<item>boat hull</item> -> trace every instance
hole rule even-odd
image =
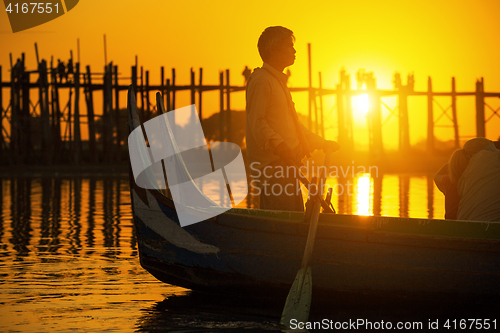
[[[327,294],[343,292],[369,294],[382,294],[389,293],[409,297],[454,294],[500,296],[498,284],[500,276],[500,228],[498,223],[489,223],[454,221],[353,216],[349,215],[321,214],[311,265],[315,294]],[[134,191],[134,220],[142,266],[161,281],[196,290],[242,294],[256,296],[286,295],[300,266],[308,232],[308,225],[303,222],[303,214],[290,212],[278,212],[254,210],[232,210],[209,220],[182,228],[177,223],[174,203],[156,191],[142,190],[141,196]],[[157,224],[152,226],[148,210],[157,212],[155,220]],[[157,229],[163,223],[169,225],[168,230]],[[172,235],[180,231],[187,234],[176,238]],[[187,236],[181,243],[177,239]]]

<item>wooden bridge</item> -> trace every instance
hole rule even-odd
[[[199,69],[197,82],[195,72],[191,68],[189,84],[181,85],[176,82],[176,69],[171,70],[170,77],[166,77],[165,68],[161,67],[160,84],[151,85],[149,72],[136,64],[130,68],[130,77],[119,76],[118,65],[110,63],[104,67],[104,72],[93,74],[89,65],[83,68],[71,59],[66,63],[54,64],[53,58],[49,63],[37,57],[38,69],[28,71],[25,66],[24,52],[14,65],[11,54],[10,82],[2,82],[2,66],[0,66],[0,121],[2,128],[0,135],[0,164],[24,164],[106,164],[128,160],[126,141],[126,124],[118,111],[126,107],[120,105],[119,92],[127,90],[131,83],[137,95],[141,116],[145,119],[151,118],[156,110],[150,94],[159,91],[163,94],[167,110],[175,110],[177,93],[181,91],[190,91],[190,104],[196,104],[202,124],[204,119],[202,104],[203,92],[219,91],[219,140],[231,141],[231,93],[245,91],[245,85],[230,85],[230,70],[220,71],[218,85],[203,84],[203,68]],[[367,115],[371,153],[383,154],[382,127],[386,120],[382,119],[382,109],[386,108],[390,113],[388,118],[396,116],[399,121],[399,150],[406,151],[410,148],[408,106],[408,96],[425,96],[427,100],[427,151],[432,152],[435,146],[434,132],[437,121],[444,117],[449,118],[454,131],[455,146],[459,147],[459,126],[457,118],[457,96],[476,96],[476,136],[486,137],[486,123],[499,113],[500,109],[494,109],[485,102],[488,97],[500,97],[500,93],[484,92],[484,79],[476,81],[476,91],[458,92],[455,87],[455,77],[451,81],[451,90],[447,92],[435,92],[432,88],[432,81],[429,76],[427,91],[414,91],[414,75],[408,75],[407,83],[403,84],[400,74],[394,74],[394,89],[378,89],[374,73],[361,71],[355,73],[359,89],[352,89],[350,75],[344,70],[340,70],[340,82],[333,88],[323,88],[321,73],[319,73],[319,87],[312,87],[311,57],[309,44],[309,87],[289,89],[293,92],[303,91],[309,94],[308,127],[319,134],[324,135],[323,97],[335,95],[336,119],[339,143],[349,151],[354,149],[353,134],[352,97],[367,94],[370,99],[371,108]],[[94,104],[95,92],[103,92],[103,106],[96,111]],[[398,100],[397,106],[391,109],[381,98],[395,95]],[[435,100],[439,96],[450,97],[450,105],[445,109]],[[82,142],[82,127],[88,131],[88,141]],[[63,90],[69,99],[62,104],[60,96]],[[80,98],[85,100],[86,111],[80,110]],[[247,67],[243,73],[246,79],[250,72]],[[439,108],[437,118],[435,112],[435,105]]]

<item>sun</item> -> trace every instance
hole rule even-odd
[[[358,110],[361,111],[362,114],[366,116],[366,115],[369,111],[369,98],[368,94],[364,94],[354,97],[355,105]]]
[[[366,126],[367,117],[368,113],[370,110],[370,106],[369,97],[367,93],[356,96],[352,96],[352,108],[353,116],[354,120],[358,126],[362,126],[362,127]]]

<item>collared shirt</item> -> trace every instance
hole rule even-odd
[[[280,159],[273,151],[280,143],[284,142],[295,152],[300,152],[300,160],[306,152],[301,152],[299,136],[297,127],[298,119],[295,109],[291,104],[291,94],[286,86],[287,76],[265,62],[262,68],[255,69],[248,80],[246,95],[246,134],[247,156],[250,163],[257,162],[254,168],[261,169]],[[300,124],[303,133],[312,148],[318,148],[323,145],[324,139],[313,133]]]

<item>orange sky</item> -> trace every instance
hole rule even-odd
[[[432,76],[435,91],[450,91],[452,75],[456,77],[458,91],[474,91],[476,78],[484,77],[486,91],[500,92],[500,45],[498,41],[500,0],[461,1],[455,0],[386,1],[264,1],[240,2],[234,1],[82,0],[73,10],[55,20],[23,32],[12,34],[5,10],[0,13],[0,64],[3,68],[3,80],[9,80],[9,52],[15,58],[26,52],[28,70],[36,68],[34,42],[38,43],[41,58],[68,59],[70,48],[76,57],[76,39],[80,39],[82,65],[90,65],[93,71],[101,71],[104,64],[103,33],[107,36],[108,59],[119,65],[120,71],[127,77],[137,54],[140,64],[151,71],[151,83],[159,83],[160,66],[177,69],[177,83],[185,84],[189,83],[189,67],[204,67],[204,83],[218,83],[218,71],[231,68],[231,83],[243,84],[241,73],[245,65],[252,68],[262,65],[256,47],[257,39],[264,28],[271,25],[283,25],[293,30],[296,36],[297,61],[291,68],[290,86],[307,86],[307,43],[312,43],[314,80],[317,85],[317,72],[322,70],[324,86],[333,87],[338,81],[338,71],[344,65],[355,83],[354,73],[360,68],[375,72],[379,88],[391,88],[393,71],[400,71],[405,78],[407,73],[415,72],[416,90],[427,90],[427,76]],[[412,98],[409,102],[411,143],[423,140],[426,134],[426,98]],[[458,98],[458,114],[461,136],[475,135],[474,98]],[[397,140],[388,133],[397,132],[397,120],[393,118],[384,130],[384,141],[390,148]],[[500,134],[500,118],[496,117],[487,124],[487,137],[495,140]],[[307,113],[307,100],[304,94],[295,94],[295,98],[299,112]],[[363,115],[357,115],[356,120],[360,144],[365,136]],[[233,97],[233,109],[244,109],[244,93]],[[437,138],[452,139],[452,129],[436,129]],[[209,95],[204,105],[205,113],[217,112],[218,104],[210,105]],[[496,109],[500,106],[500,100],[489,98],[486,102]],[[438,101],[446,107],[451,103],[444,97]],[[326,99],[327,114],[334,100]],[[397,102],[394,98],[386,101],[391,107]],[[327,136],[336,136],[333,130]],[[435,106],[436,118],[439,109]],[[492,113],[487,109],[487,117]]]

